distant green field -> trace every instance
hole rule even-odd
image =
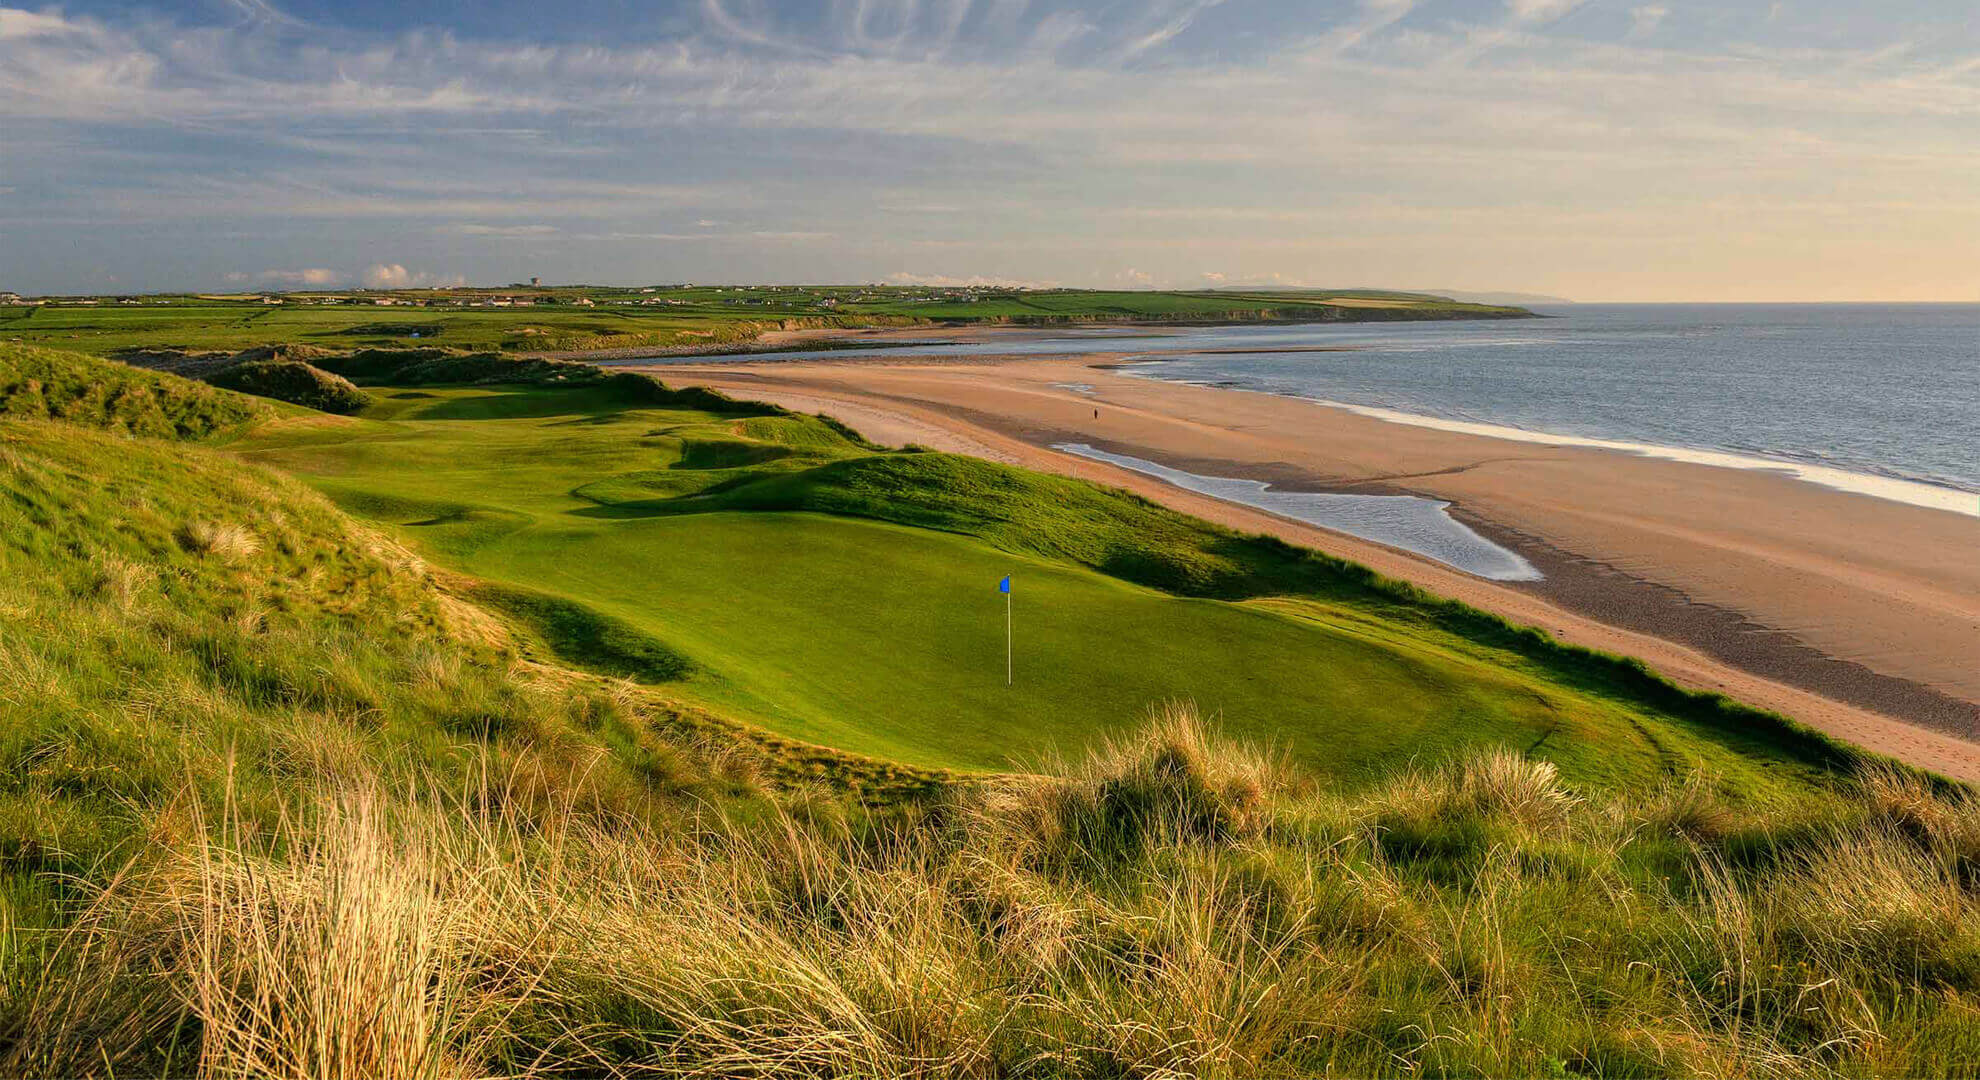
[[[993,770],[1129,728],[1149,703],[1184,697],[1226,718],[1234,733],[1280,746],[1323,774],[1354,778],[1414,757],[1432,762],[1480,745],[1510,745],[1548,759],[1582,782],[1634,786],[1698,766],[1749,795],[1824,766],[1825,749],[1708,704],[1665,709],[1609,668],[1568,663],[1497,624],[1454,621],[1401,595],[1373,591],[1341,565],[1270,541],[1246,539],[1096,486],[941,454],[872,453],[814,417],[722,415],[621,405],[610,389],[378,388],[379,404],[354,421],[277,422],[238,448],[251,458],[302,474],[352,512],[391,524],[434,560],[525,597],[520,603],[611,628],[622,644],[588,657],[598,633],[545,635],[564,660],[646,677],[676,694],[796,737],[913,764]],[[994,583],[1007,572],[1016,578],[1017,682],[1004,686],[1004,607]]]
[[[237,297],[194,296],[55,300],[39,306],[0,307],[0,340],[107,355],[129,349],[239,350],[258,346],[307,344],[332,348],[417,344],[523,351],[574,351],[624,347],[677,348],[746,343],[765,330],[806,327],[1099,320],[1289,321],[1514,317],[1525,313],[1517,309],[1458,303],[1419,294],[1383,294],[1360,290],[1250,293],[922,288],[887,286],[602,288],[426,290],[359,294],[306,294]],[[523,300],[528,306],[475,306]]]

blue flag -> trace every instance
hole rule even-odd
[[[1011,577],[1007,575],[999,581],[998,590],[1001,593],[1008,594],[1012,592],[1011,581]]]

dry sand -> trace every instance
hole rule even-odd
[[[1822,488],[1775,474],[1645,458],[1611,451],[1530,444],[1393,423],[1298,400],[1115,375],[1105,357],[954,360],[887,358],[656,366],[662,378],[837,416],[880,443],[915,443],[1107,482],[1202,517],[1319,548],[1585,645],[1638,656],[1679,681],[1782,712],[1852,742],[1965,780],[1980,780],[1980,655],[1980,520]],[[1191,471],[1315,490],[1418,494],[1448,500],[1461,520],[1526,556],[1548,575],[1537,583],[1493,583],[1402,551],[1179,489],[1149,477],[1048,449],[1072,440]]]

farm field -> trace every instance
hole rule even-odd
[[[131,349],[207,351],[297,344],[337,349],[434,344],[463,349],[566,352],[621,348],[686,349],[747,344],[768,330],[931,325],[1031,324],[1076,321],[1360,321],[1372,319],[1507,318],[1527,314],[1522,309],[1458,303],[1428,295],[1370,293],[1364,290],[1242,293],[1192,293],[908,288],[895,286],[578,287],[546,288],[519,286],[507,289],[406,290],[386,292],[79,298],[50,298],[43,304],[0,307],[0,341],[108,355]]]

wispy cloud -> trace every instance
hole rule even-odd
[[[495,225],[476,223],[461,223],[441,226],[439,231],[464,235],[515,238],[553,235],[561,232],[556,226],[541,224]]]
[[[1581,6],[1584,0],[1506,0],[1507,7],[1514,19],[1523,22],[1542,22],[1556,19]]]
[[[609,237],[617,268],[716,266],[737,274],[868,277],[901,265],[992,265],[1017,275],[1109,283],[1129,265],[1159,281],[1197,281],[1203,264],[1251,268],[1246,249],[1283,259],[1255,274],[1322,277],[1314,261],[1381,236],[1388,247],[1338,271],[1365,282],[1405,255],[1412,280],[1445,277],[1431,260],[1461,257],[1468,237],[1509,242],[1500,222],[1519,221],[1529,261],[1614,266],[1641,255],[1613,238],[1719,234],[1729,227],[1857,211],[1857,235],[1906,237],[1927,212],[1872,197],[1893,190],[1933,196],[1942,247],[1976,240],[1980,39],[1884,33],[1874,21],[1824,38],[1783,34],[1795,11],[1725,16],[1712,46],[1681,46],[1665,2],[1609,7],[1570,0],[1382,0],[1279,12],[1271,35],[1231,30],[1258,9],[1196,0],[835,0],[804,20],[751,0],[705,0],[665,39],[573,42],[296,25],[266,0],[243,0],[221,22],[0,8],[0,112],[7,116],[0,268],[19,273],[23,230],[85,227],[179,229],[150,256],[126,243],[115,253],[173,267],[172,246],[212,244],[216,223],[260,238],[256,253],[213,250],[210,265],[370,264],[464,267],[514,280],[517,248],[583,275]],[[61,265],[62,248],[35,247],[29,265]],[[1607,234],[1567,235],[1588,220],[1606,222]]]

